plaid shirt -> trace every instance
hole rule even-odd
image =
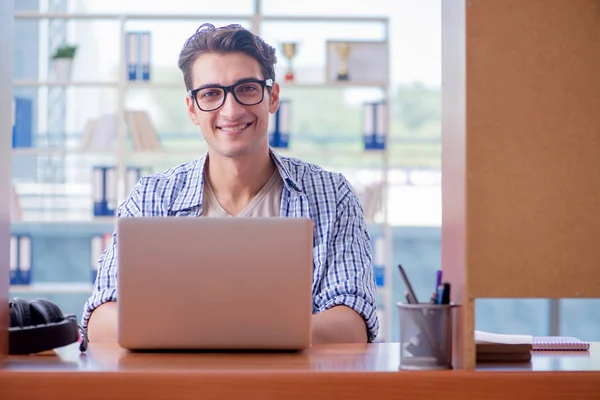
[[[313,270],[312,294],[313,298],[313,313],[317,313],[338,305],[346,305],[362,316],[368,328],[368,340],[373,342],[380,328],[376,310],[376,287],[373,273],[371,244],[363,214],[363,209],[355,192],[343,175],[326,171],[319,167],[293,158],[279,155],[271,149],[271,156],[284,182],[280,213],[281,217],[309,217],[314,221]],[[117,213],[118,217],[163,216],[183,216],[196,217],[203,214],[203,180],[206,155],[199,159],[141,179],[126,200],[120,205]],[[93,293],[85,305],[81,323],[82,333],[86,332],[91,312],[103,303],[117,300],[116,231],[98,262],[98,272]]]

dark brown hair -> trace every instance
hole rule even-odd
[[[213,25],[208,23],[204,23],[197,30],[185,43],[180,53],[179,58],[178,65],[183,73],[186,90],[192,90],[193,81],[191,71],[192,66],[199,55],[206,53],[219,53],[242,52],[257,60],[261,68],[263,79],[271,79],[275,82],[275,70],[274,66],[277,62],[275,49],[250,31],[237,24],[233,24],[217,28]]]

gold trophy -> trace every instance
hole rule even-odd
[[[297,43],[293,42],[283,42],[282,47],[283,53],[288,61],[288,69],[285,75],[285,82],[294,82],[294,74],[292,66],[292,58],[296,55],[297,49]]]
[[[348,59],[351,48],[350,44],[346,42],[337,45],[337,49],[339,57],[340,57],[339,64],[337,79],[340,81],[345,81],[349,80],[348,69]]]

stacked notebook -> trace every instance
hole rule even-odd
[[[533,350],[544,350],[573,351],[585,351],[589,350],[590,346],[589,342],[582,341],[573,337],[556,336],[556,337],[548,336],[550,337],[533,337]]]
[[[591,343],[582,341],[573,337],[556,336],[544,337],[540,337],[528,335],[513,335],[489,333],[475,330],[475,337],[477,361],[527,361],[531,360],[531,351],[588,351]]]

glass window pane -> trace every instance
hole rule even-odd
[[[25,151],[13,151],[12,164],[14,171],[12,179],[18,197],[21,210],[21,219],[25,221],[88,221],[94,218],[93,205],[93,167],[100,165],[116,165],[117,159],[114,154],[107,153],[103,154],[66,152],[57,151],[45,154],[35,154]]]
[[[210,15],[243,15],[253,13],[253,0],[202,1],[194,2],[187,0],[154,1],[140,0],[71,0],[69,3],[69,11],[74,12],[105,13],[128,14],[187,14]]]
[[[392,317],[391,338],[385,340],[394,341],[399,341],[399,324],[397,302],[407,303],[404,295],[407,291],[406,287],[398,272],[397,265],[401,264],[405,270],[417,297],[420,302],[426,302],[430,299],[435,285],[436,271],[441,266],[441,226],[420,226],[393,226],[392,231],[393,252],[392,257],[392,293],[391,311]],[[392,209],[397,207],[391,204]]]
[[[77,46],[77,50],[72,65],[71,80],[75,82],[87,81],[92,82],[116,82],[119,74],[120,40],[119,23],[115,20],[66,20],[64,30],[51,27],[47,19],[31,20],[17,18],[15,22],[14,71],[13,76],[20,81],[25,80],[29,82],[57,80],[50,47],[50,35],[54,35],[52,40],[60,44],[62,40],[57,39],[58,35],[64,35],[64,43]]]
[[[560,301],[560,334],[564,336],[574,336],[581,340],[594,341],[600,341],[600,299],[564,299]]]
[[[288,65],[279,45],[284,41],[299,41],[298,55],[294,60],[298,81],[316,84],[309,88],[282,84],[282,98],[292,102],[290,149],[281,151],[343,173],[359,191],[381,180],[383,155],[362,150],[361,103],[380,100],[384,94],[380,88],[320,87],[325,81],[325,40],[382,40],[388,32],[382,23],[292,21],[295,16],[389,17],[391,98],[390,161],[394,167],[390,174],[390,221],[394,227],[394,264],[403,263],[411,275],[420,297],[428,298],[435,269],[440,265],[441,190],[439,184],[440,173],[426,168],[439,168],[441,126],[434,102],[440,101],[441,61],[440,1],[347,0],[286,2],[271,0],[260,0],[265,19],[261,21],[260,34],[278,50],[277,78],[281,82]],[[121,39],[119,22],[115,19],[75,19],[66,21],[65,39],[79,46],[72,77],[75,84],[67,89],[43,86],[39,88],[31,83],[53,79],[49,50],[49,20],[20,20],[16,22],[14,75],[22,83],[13,93],[32,99],[34,135],[42,147],[58,141],[48,139],[48,133],[60,138],[67,150],[47,154],[47,149],[16,149],[13,154],[13,181],[23,198],[27,219],[79,220],[73,223],[13,225],[14,232],[40,232],[35,238],[36,282],[59,281],[89,282],[89,231],[112,232],[113,223],[92,221],[92,167],[99,164],[115,165],[117,161],[116,153],[95,152],[80,154],[75,151],[85,136],[89,122],[115,112],[119,104],[117,81],[120,74]],[[230,0],[222,2],[191,2],[184,0],[153,2],[134,0],[53,0],[55,10],[80,13],[151,15],[162,18],[126,20],[126,31],[151,31],[151,82],[125,82],[124,101],[126,110],[144,110],[166,153],[137,151],[128,125],[128,152],[124,161],[129,165],[145,167],[144,173],[157,172],[198,157],[207,149],[201,133],[190,121],[185,108],[185,87],[176,62],[183,42],[205,21],[220,25],[237,22],[250,29],[255,0]],[[43,297],[56,301],[65,311],[79,315],[88,294],[64,294],[42,293]],[[15,5],[18,10],[49,10],[49,0],[18,0]],[[395,302],[399,300],[404,291],[393,273]],[[178,21],[168,19],[168,14],[189,15],[190,19]],[[66,96],[64,106],[55,100],[62,90]],[[289,16],[290,20],[278,21],[268,18],[275,16]],[[240,21],[229,17],[234,15],[249,17]],[[423,86],[421,92],[414,87],[415,82]]]
[[[192,123],[187,113],[185,98],[186,95],[181,81],[180,87],[160,87],[146,86],[132,87],[127,90],[125,102],[125,110],[143,112],[149,123],[158,136],[161,148],[168,151],[179,152],[201,155],[205,148],[204,140],[197,126]],[[128,131],[131,136],[133,126],[128,124]],[[131,156],[136,156],[132,151]]]
[[[226,23],[224,21],[210,20],[205,21],[185,20],[129,20],[126,24],[126,31],[143,31],[150,32],[150,55],[151,81],[154,83],[170,83],[174,84],[181,89],[182,93],[185,94],[185,89],[182,72],[178,69],[178,60],[179,54],[186,40],[193,35],[202,23],[207,22],[212,23],[216,26],[220,26]],[[232,23],[239,24],[249,29],[250,27],[250,21],[246,20],[231,20],[226,24]],[[104,48],[104,52],[110,49]]]
[[[285,57],[282,50],[282,43],[289,41],[297,43],[297,53],[292,59],[295,81],[299,83],[323,83],[325,79],[326,53],[326,40],[350,40],[377,41],[385,39],[385,25],[377,22],[298,22],[287,21],[283,22],[266,21],[261,24],[260,36],[268,43],[276,48],[278,62],[276,68],[276,75],[278,80],[282,81],[288,66],[288,61]]]
[[[546,299],[476,299],[476,314],[475,329],[493,333],[506,334],[526,334],[536,336],[545,336],[550,334],[549,330],[550,324],[550,302]]]
[[[374,0],[370,1],[358,0],[330,0],[326,1],[318,0],[288,1],[272,0],[261,0],[261,11],[266,15],[322,15],[363,16],[385,16],[396,2],[392,3],[392,0]]]

